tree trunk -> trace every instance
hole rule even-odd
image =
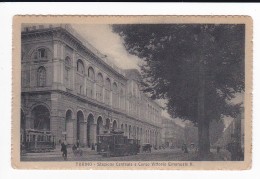
[[[199,160],[207,160],[210,152],[210,148],[209,131],[209,120],[206,119],[205,112],[205,79],[204,64],[203,60],[202,60],[199,65],[199,82],[198,101],[198,143]]]
[[[210,152],[210,148],[209,131],[209,121],[204,118],[204,120],[198,120],[200,121],[198,125],[199,141],[199,160],[207,160],[209,156]]]

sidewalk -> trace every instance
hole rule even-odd
[[[39,158],[39,156],[42,157],[60,157],[62,154],[60,147],[57,147],[57,148],[49,152],[41,152],[35,153],[37,152],[26,153],[22,155],[22,157]],[[80,148],[83,152],[86,156],[86,154],[89,155],[94,155],[98,153],[94,150],[89,149],[91,148]],[[74,155],[72,149],[70,148],[67,149],[67,154],[70,155]]]

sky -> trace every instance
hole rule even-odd
[[[104,55],[107,55],[112,62],[117,66],[121,68],[126,69],[134,68],[139,69],[137,64],[141,61],[137,56],[131,55],[127,52],[123,44],[123,42],[122,38],[118,35],[112,32],[112,30],[111,26],[104,24],[96,24],[98,25],[92,24],[88,25],[84,24],[85,25],[79,24],[73,24],[72,26],[79,34]]]

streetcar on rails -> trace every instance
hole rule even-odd
[[[31,152],[48,152],[55,149],[55,137],[50,131],[31,129],[26,129],[21,132],[21,151],[22,153]]]
[[[108,131],[103,134],[98,135],[97,138],[98,138],[97,143],[97,152],[103,156],[109,157],[112,156],[116,156],[137,155],[140,151],[140,140],[134,139],[128,139],[127,136],[123,136],[124,132],[119,130],[111,130],[113,131]]]

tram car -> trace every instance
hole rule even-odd
[[[27,152],[48,152],[54,149],[55,149],[55,138],[53,134],[49,131],[38,130],[32,129],[25,129],[21,134],[21,151],[22,153]]]
[[[109,157],[112,156],[117,156],[136,155],[138,152],[139,154],[140,146],[140,140],[134,139],[129,139],[125,136],[122,134],[125,132],[121,131],[111,131],[103,134],[98,135],[97,148],[97,152],[103,156]]]

